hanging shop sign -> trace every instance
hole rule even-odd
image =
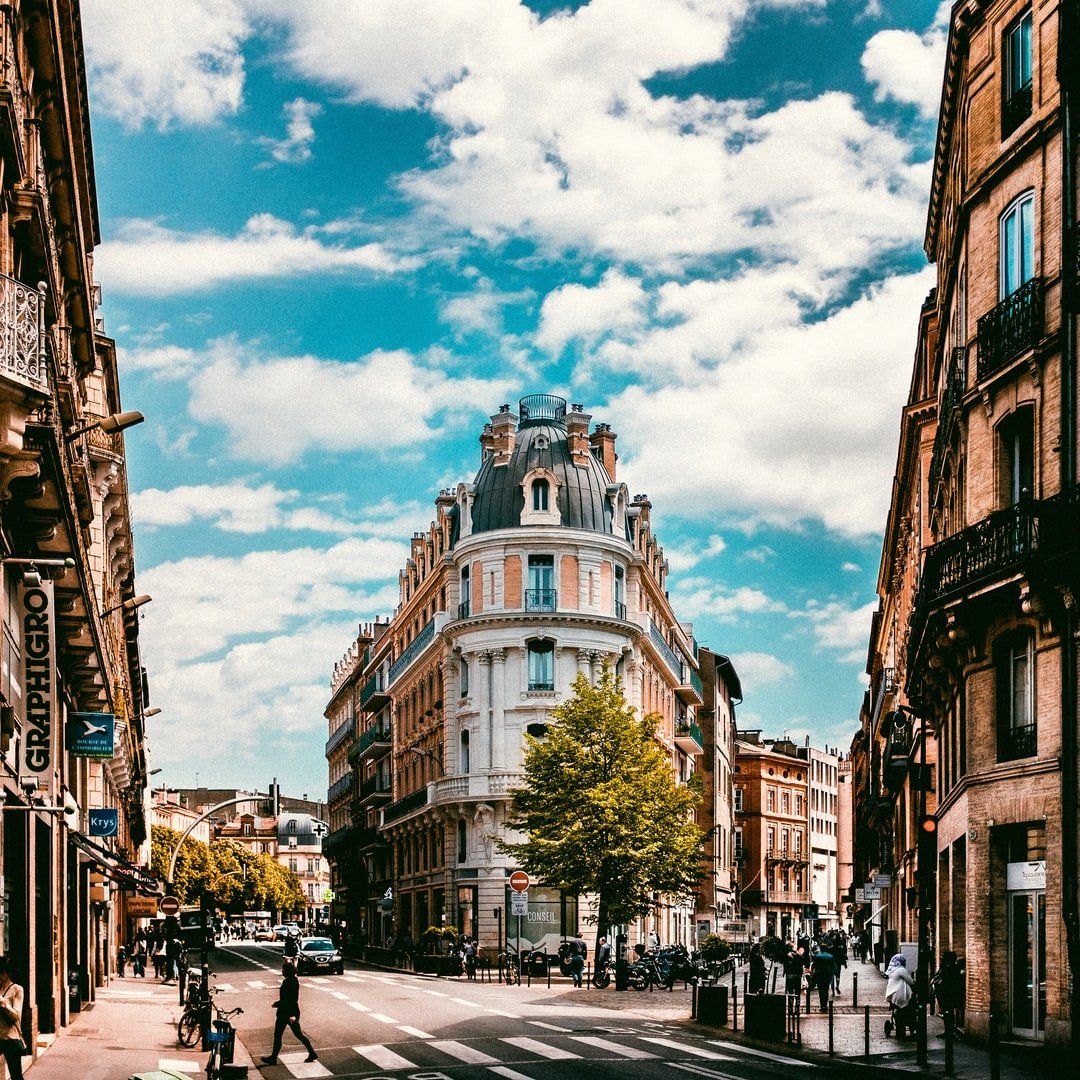
[[[115,719],[113,714],[101,713],[74,712],[69,714],[69,720],[67,728],[67,750],[73,756],[101,759],[113,758],[114,754],[114,741]]]
[[[125,894],[125,904],[127,915],[133,918],[154,918],[158,913],[158,901],[156,897],[131,894]]]
[[[89,827],[89,835],[93,837],[112,837],[118,835],[119,827],[119,811],[114,808],[94,808],[87,811]]]
[[[56,715],[57,711],[55,674],[56,662],[55,607],[52,581],[43,581],[36,585],[20,585],[18,589],[19,615],[22,632],[22,683],[24,707],[24,721],[19,757],[19,779],[24,790],[33,790],[53,801],[56,794]]]

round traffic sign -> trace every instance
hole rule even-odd
[[[331,903],[335,899],[335,895],[334,891],[330,889],[326,889],[322,894],[322,899],[324,903]]]
[[[509,883],[512,890],[519,893],[527,891],[530,885],[530,877],[526,872],[519,870],[512,873],[509,879]]]
[[[167,895],[160,898],[158,902],[158,910],[161,915],[168,916],[175,916],[179,911],[181,906],[179,901],[175,896]]]

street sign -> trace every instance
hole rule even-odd
[[[322,895],[322,900],[327,904],[331,903],[335,899],[335,895],[334,891],[330,889],[325,889]]]
[[[862,891],[864,900],[869,901],[880,900],[880,888],[876,886],[867,884],[864,887]]]
[[[528,915],[528,891],[516,891],[511,894],[511,915],[524,917]]]
[[[118,810],[114,808],[93,808],[88,811],[89,835],[93,837],[112,837],[118,835]]]
[[[158,912],[158,898],[131,894],[126,894],[125,903],[128,916],[135,918],[153,918]]]
[[[865,890],[862,888],[855,888],[855,902],[860,903],[865,902],[866,898],[865,894]]]
[[[519,870],[512,873],[509,879],[510,888],[517,893],[523,893],[527,891],[531,883],[529,875],[523,871]]]
[[[892,886],[892,875],[885,873],[879,873],[874,875],[873,885],[879,888],[887,888]]]
[[[112,713],[72,712],[69,716],[67,732],[67,749],[72,756],[101,759],[112,758],[114,754],[114,735],[115,719]]]
[[[161,915],[168,916],[174,916],[178,914],[181,906],[179,900],[174,896],[168,895],[160,898],[158,902],[158,911]]]

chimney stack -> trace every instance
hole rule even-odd
[[[494,451],[494,437],[492,425],[486,422],[479,439],[482,452],[481,464],[485,464],[493,455]]]
[[[615,443],[617,436],[611,429],[610,425],[605,423],[597,423],[590,439],[590,443],[594,452],[604,467],[612,484],[616,481],[616,471],[617,455],[615,451]]]
[[[588,466],[590,453],[589,432],[589,424],[591,420],[591,414],[584,413],[582,404],[572,404],[565,417],[567,430],[567,443],[573,465],[584,468]]]
[[[493,433],[493,448],[494,459],[493,463],[496,467],[508,465],[514,450],[518,416],[511,412],[508,403],[500,406],[499,412],[491,417],[491,426]]]

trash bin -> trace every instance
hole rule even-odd
[[[725,986],[708,986],[700,985],[697,991],[697,1019],[699,1023],[711,1026],[727,1026],[729,1021],[728,1014],[728,998],[729,988]]]
[[[782,994],[748,994],[743,998],[744,1012],[744,1030],[747,1037],[761,1039],[766,1041],[781,1042],[786,1038],[786,996]]]

